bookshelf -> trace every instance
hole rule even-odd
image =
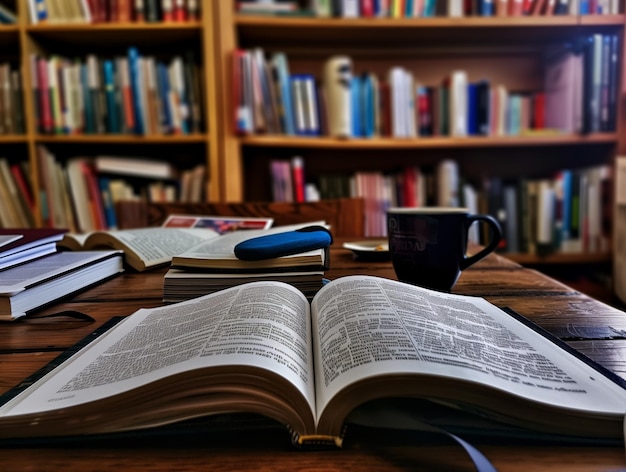
[[[107,21],[91,23],[65,20],[32,22],[29,0],[2,0],[2,3],[17,14],[17,22],[13,24],[0,24],[0,63],[9,62],[20,69],[26,131],[19,134],[0,134],[3,153],[11,163],[25,164],[33,190],[42,187],[41,167],[37,152],[41,146],[45,147],[63,167],[73,157],[93,157],[100,155],[141,158],[170,163],[182,172],[204,165],[203,200],[216,201],[220,199],[217,115],[213,12],[210,3],[203,2],[200,18],[175,21],[136,21],[131,17],[125,21]],[[194,103],[189,103],[187,114],[192,105],[199,111],[200,125],[181,133],[149,129],[142,132],[122,127],[88,132],[84,129],[78,131],[42,132],[39,120],[38,97],[32,93],[30,84],[37,79],[38,70],[31,61],[34,56],[41,58],[60,57],[74,63],[84,63],[89,55],[95,55],[102,65],[103,60],[129,57],[129,48],[135,48],[142,57],[151,57],[168,65],[178,56],[189,53],[192,58],[193,72],[198,88]],[[45,225],[42,208],[46,204],[35,190],[34,215],[38,226]],[[148,181],[136,180],[132,184],[141,192]],[[66,8],[73,0],[64,1],[60,4]],[[121,113],[121,103],[116,101],[116,109]],[[144,2],[157,5],[161,2]],[[128,2],[129,8],[135,2]]]
[[[464,137],[434,136],[411,138],[376,137],[343,139],[326,136],[296,136],[261,134],[239,135],[234,128],[233,105],[228,103],[233,94],[232,55],[236,49],[261,48],[268,55],[281,51],[288,57],[290,72],[314,74],[317,83],[321,81],[324,62],[332,55],[347,55],[352,59],[354,75],[370,71],[382,78],[393,65],[401,65],[415,74],[423,84],[437,85],[453,69],[464,69],[472,82],[486,77],[493,83],[504,83],[509,90],[528,92],[543,90],[545,69],[544,52],[547,46],[594,34],[617,34],[619,38],[618,98],[623,93],[623,38],[625,19],[623,14],[497,17],[367,18],[330,18],[237,14],[232,2],[220,2],[215,15],[220,26],[216,58],[220,67],[220,80],[226,90],[220,111],[220,120],[224,126],[221,144],[224,200],[267,200],[272,198],[269,165],[274,158],[287,160],[296,155],[304,157],[307,179],[314,180],[324,173],[348,174],[357,171],[393,172],[407,165],[434,166],[446,159],[455,159],[464,178],[477,181],[494,176],[509,180],[524,175],[534,178],[544,178],[564,169],[603,165],[613,166],[615,155],[624,151],[625,142],[622,136],[624,107],[621,98],[617,100],[617,131],[582,134],[540,134],[517,136],[472,136]],[[508,257],[525,264],[572,264],[605,263],[610,261],[610,249],[602,249],[589,253],[536,255],[527,253],[506,253]]]
[[[269,166],[271,159],[290,159],[297,154],[304,159],[307,179],[316,179],[326,173],[351,174],[357,171],[392,173],[408,165],[432,167],[447,159],[455,159],[464,178],[477,181],[494,175],[505,179],[521,175],[542,178],[565,168],[614,164],[615,155],[626,153],[625,108],[620,97],[624,93],[623,68],[624,14],[499,17],[363,18],[326,18],[236,14],[232,1],[202,1],[200,19],[186,22],[121,22],[105,23],[31,22],[28,0],[0,0],[17,13],[17,24],[0,24],[0,63],[8,62],[20,70],[26,133],[0,135],[0,143],[10,163],[24,163],[35,190],[41,188],[38,149],[44,145],[62,165],[72,157],[102,154],[163,160],[183,170],[205,164],[204,200],[211,202],[266,201],[272,198]],[[367,71],[383,77],[392,66],[400,65],[414,72],[423,84],[437,85],[453,69],[464,69],[472,82],[486,77],[494,83],[504,83],[510,90],[535,91],[543,89],[544,69],[543,54],[547,46],[598,33],[618,34],[620,46],[616,131],[584,134],[539,134],[519,136],[435,136],[411,138],[378,137],[342,139],[325,136],[239,135],[234,131],[232,57],[235,50],[259,47],[268,53],[283,52],[289,57],[290,73],[311,73],[321,82],[323,62],[331,55],[342,54],[352,57],[355,75]],[[170,58],[182,51],[192,50],[200,77],[201,129],[187,134],[137,133],[46,134],[39,131],[34,96],[29,91],[35,71],[31,64],[32,55],[59,55],[82,58],[89,54],[110,57],[126,55],[129,47],[136,47],[142,54]],[[610,261],[611,252],[605,250],[581,254],[553,254],[541,257],[525,253],[507,253],[509,257],[525,264],[583,264]],[[44,225],[41,211],[45,202],[34,192],[36,224]]]

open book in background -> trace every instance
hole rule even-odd
[[[58,245],[60,249],[73,250],[118,249],[124,252],[125,261],[129,266],[138,271],[142,271],[170,263],[173,256],[183,252],[204,241],[220,237],[218,233],[210,229],[198,228],[172,228],[151,227],[145,228],[111,231],[97,231],[83,234],[73,233],[66,233]]]
[[[260,414],[288,427],[296,444],[341,444],[346,424],[356,412],[367,415],[365,407],[374,401],[405,399],[428,400],[463,411],[481,412],[488,435],[490,422],[495,425],[492,433],[499,438],[503,429],[497,424],[509,424],[532,433],[554,435],[580,440],[623,440],[623,420],[626,409],[626,390],[591,364],[542,335],[532,327],[481,298],[447,294],[377,277],[349,276],[325,284],[309,305],[305,297],[290,285],[273,282],[255,282],[177,304],[137,311],[33,384],[15,392],[0,409],[0,439],[75,436],[138,430],[195,418],[236,412]]]
[[[320,249],[279,257],[253,261],[239,259],[235,254],[234,247],[241,242],[256,237],[293,231],[311,226],[323,225],[323,222],[309,222],[300,224],[279,226],[265,230],[251,230],[230,232],[214,239],[208,240],[172,258],[171,266],[164,278],[163,300],[167,302],[179,302],[236,285],[259,280],[272,280],[286,282],[301,290],[307,297],[311,297],[322,287],[324,271],[328,269],[329,259],[328,248]]]

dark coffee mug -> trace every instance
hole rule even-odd
[[[470,214],[467,208],[437,207],[424,207],[410,208],[390,208],[387,212],[387,222],[390,254],[395,273],[400,281],[448,292],[454,286],[463,270],[485,257],[496,249],[502,237],[501,229],[497,221],[489,215],[477,214]],[[491,229],[489,243],[475,254],[467,256],[468,228],[476,221],[483,221]]]

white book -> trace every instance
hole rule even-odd
[[[11,320],[24,316],[29,312],[42,306],[123,271],[122,251],[99,251],[69,252],[59,252],[4,270],[0,289],[0,320]]]
[[[467,114],[468,100],[467,93],[468,79],[467,72],[462,70],[453,71],[450,77],[450,98],[449,103],[450,107],[449,111],[450,123],[450,136],[459,137],[467,136],[468,132]]]
[[[323,85],[325,93],[327,113],[328,132],[330,136],[337,137],[350,137],[352,132],[351,93],[352,69],[352,60],[346,56],[334,56],[327,60],[324,65],[323,76]]]
[[[345,18],[355,18],[360,17],[359,0],[341,0],[341,16]]]
[[[388,76],[388,80],[390,88],[391,126],[391,133],[393,137],[408,137],[408,128],[406,106],[408,100],[408,96],[405,78],[405,72],[403,68],[399,67],[392,67],[389,72]]]
[[[445,207],[458,207],[460,202],[459,199],[459,171],[457,162],[446,158],[437,165],[436,176],[437,174],[437,205]]]
[[[447,11],[449,17],[464,17],[464,0],[447,0]]]

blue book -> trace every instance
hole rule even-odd
[[[98,182],[104,213],[106,223],[109,230],[117,228],[117,220],[112,197],[110,189],[110,180],[108,177],[98,176]]]
[[[511,136],[516,136],[521,134],[521,95],[515,94],[509,96],[508,105],[509,114],[508,119],[508,130],[507,134]]]
[[[434,17],[435,15],[437,0],[425,0],[423,16],[426,17]]]
[[[275,72],[275,80],[277,81],[280,101],[283,112],[281,115],[281,123],[285,134],[290,135],[295,135],[295,123],[293,110],[293,99],[290,86],[290,77],[287,59],[285,54],[280,52],[273,55],[271,60],[273,68]]]
[[[119,133],[119,122],[118,118],[119,112],[117,108],[115,94],[116,93],[115,86],[115,74],[113,60],[103,60],[103,71],[106,107],[106,116],[107,132],[112,133]]]
[[[84,132],[87,134],[92,134],[96,132],[94,112],[92,105],[90,92],[88,78],[88,66],[85,64],[81,64],[80,69],[80,75],[82,88],[84,107]]]
[[[374,82],[371,75],[365,75],[363,78],[362,88],[363,100],[363,136],[368,137],[374,136],[375,132],[375,114],[376,114]]]
[[[415,0],[405,0],[405,11],[403,16],[407,18],[413,17],[414,1]]]
[[[143,83],[142,70],[140,63],[141,58],[136,47],[129,47],[128,52],[129,72],[133,104],[133,108],[135,119],[135,128],[134,130],[136,134],[145,134],[145,126],[143,118],[143,107],[142,92],[141,88]]]
[[[362,129],[362,115],[361,111],[362,107],[361,78],[356,76],[351,79],[351,103],[352,125],[352,137],[359,137],[363,136]]]
[[[481,16],[494,16],[495,14],[495,10],[494,5],[496,0],[479,0],[479,12]]]
[[[167,67],[164,63],[160,62],[156,63],[157,73],[157,85],[159,93],[159,99],[161,112],[161,129],[164,134],[171,134],[173,131],[172,119],[169,99],[168,96],[170,88],[169,81],[169,77]]]
[[[479,135],[478,112],[478,85],[475,83],[469,83],[467,87],[467,127],[468,135]]]
[[[562,178],[562,188],[563,194],[561,222],[561,243],[569,240],[571,236],[572,208],[573,201],[572,170],[561,170]]]
[[[45,0],[35,0],[35,2],[36,18],[38,22],[45,21],[48,17],[48,12]]]

